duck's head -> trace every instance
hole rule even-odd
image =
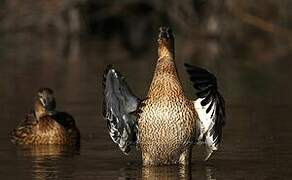
[[[170,27],[161,27],[159,28],[158,41],[158,53],[159,57],[167,56],[174,57],[174,38],[173,33]]]
[[[38,90],[35,101],[35,105],[34,110],[35,108],[35,113],[38,119],[42,116],[52,114],[55,112],[56,104],[53,92],[51,89],[47,88],[42,88]]]

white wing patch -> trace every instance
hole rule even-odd
[[[217,80],[213,74],[202,68],[194,66],[187,64],[185,64],[187,71],[190,75],[191,81],[195,84],[193,84],[197,91],[196,95],[197,95],[198,99],[194,101],[194,105],[198,115],[199,119],[197,122],[196,136],[196,140],[197,144],[205,144],[206,148],[207,155],[205,159],[206,160],[209,158],[213,151],[217,150],[219,146],[221,140],[222,134],[222,129],[225,123],[225,102],[223,98],[218,91]]]
[[[216,108],[215,105],[216,104],[212,104],[211,110],[207,113],[207,108],[211,105],[212,101],[209,102],[206,106],[202,106],[201,103],[202,100],[204,100],[204,98],[199,98],[195,101],[194,102],[195,108],[198,114],[201,126],[201,132],[200,136],[206,133],[212,125],[214,125],[213,121],[215,116],[214,113],[212,118],[212,114]]]
[[[210,157],[213,151],[218,150],[218,144],[215,142],[217,142],[218,134],[217,136],[214,132],[212,136],[210,132],[210,131],[213,127],[215,123],[214,123],[216,119],[216,115],[215,110],[216,112],[216,107],[214,103],[212,105],[212,101],[210,101],[207,105],[203,106],[201,105],[201,101],[205,99],[203,98],[198,98],[194,103],[195,108],[199,117],[199,124],[198,131],[200,132],[198,138],[197,136],[197,141],[200,143],[205,143],[205,144],[207,147],[206,151],[207,151],[205,159],[206,161]],[[210,105],[211,107],[209,111],[208,113],[207,110],[207,109]]]

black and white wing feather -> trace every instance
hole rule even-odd
[[[206,146],[207,155],[205,159],[206,161],[210,157],[213,151],[218,150],[219,144],[221,140],[222,134],[222,129],[225,123],[225,103],[223,98],[220,94],[218,90],[216,77],[211,73],[204,69],[194,66],[187,64],[185,64],[187,71],[190,75],[190,80],[194,83],[194,87],[198,90],[197,94],[197,98],[194,102],[195,108],[199,117],[199,122],[197,127],[199,132],[198,134],[197,141],[198,143],[203,142]]]
[[[117,71],[111,66],[108,67],[104,75],[103,86],[104,96],[103,113],[104,117],[107,121],[107,124],[110,136],[115,143],[117,143],[121,150],[127,155],[130,150],[130,146],[136,144],[137,140],[137,117],[134,112],[137,110],[139,104],[139,100],[131,91],[126,82],[124,77]]]

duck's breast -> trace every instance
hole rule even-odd
[[[191,142],[194,135],[195,129],[195,120],[196,116],[194,108],[192,104],[183,94],[179,96],[163,96],[150,98],[145,101],[145,105],[142,109],[142,112],[138,121],[139,129],[139,142],[143,151],[154,152],[160,153],[161,152],[169,152],[166,154],[174,154],[181,153]]]
[[[68,142],[68,137],[65,128],[61,125],[54,119],[50,116],[43,116],[37,126],[35,128],[35,144],[66,144],[67,140]]]

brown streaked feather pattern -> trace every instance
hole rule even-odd
[[[141,147],[143,160],[143,165],[150,165],[173,164],[180,163],[185,164],[189,163],[192,143],[195,133],[195,125],[197,116],[192,102],[187,99],[184,95],[184,92],[179,81],[174,63],[172,58],[167,56],[158,60],[155,72],[148,94],[148,99],[144,101],[145,106],[141,108],[142,112],[138,120],[139,128],[139,142]]]
[[[48,115],[41,117],[38,121],[33,113],[29,113],[26,117],[24,121],[20,123],[16,129],[12,131],[11,135],[11,139],[13,143],[20,144],[31,144],[35,145],[40,144],[78,144],[80,140],[80,135],[79,131],[75,125],[74,119],[66,113],[58,112],[54,115]]]
[[[164,93],[166,93],[164,95],[170,96],[174,96],[182,94],[183,92],[181,85],[177,76],[177,71],[175,65],[175,63],[170,59],[169,58],[171,57],[164,57],[160,59],[159,59],[157,63],[156,68],[154,75],[147,97],[154,96],[161,96],[163,92]],[[170,91],[167,90],[171,89],[170,90]]]
[[[35,116],[34,112],[30,112],[32,113],[28,113],[24,119],[18,126],[18,127],[11,132],[11,141],[14,143],[21,143],[25,139],[31,134],[33,133],[33,129],[36,125],[37,124],[37,120]]]
[[[104,81],[104,94],[105,100],[104,107],[106,107],[105,115],[112,115],[105,118],[110,122],[109,129],[112,134],[118,132],[117,128],[119,124],[122,130],[126,129],[125,135],[135,132],[135,137],[138,136],[135,142],[140,146],[144,166],[152,166],[176,164],[188,165],[191,161],[192,146],[199,140],[200,132],[202,131],[201,124],[210,122],[204,117],[200,121],[202,111],[198,110],[195,103],[186,97],[180,82],[174,60],[174,38],[171,29],[167,27],[161,27],[158,39],[158,58],[153,78],[146,98],[138,103],[135,103],[135,111],[122,111],[128,106],[123,101],[127,100],[127,96],[122,93],[121,87],[127,87],[125,82],[110,83],[106,84],[108,80]],[[224,105],[224,101],[220,94],[212,93],[209,96],[209,92],[217,92],[217,85],[212,74],[210,77],[210,73],[201,73],[206,71],[201,70],[194,75],[195,87],[202,91],[198,92],[202,97],[202,106],[207,105],[206,102],[210,102],[210,97],[213,97],[212,101],[216,106],[206,107],[206,113],[211,112],[212,108],[219,111],[215,114],[220,118],[225,116]],[[207,140],[206,144],[215,144],[220,141],[219,136],[222,129],[215,124],[205,137],[211,136]],[[119,74],[112,73],[112,77],[107,72],[107,77],[111,77],[115,80],[123,80]],[[126,121],[122,118],[129,114],[135,117],[134,121]],[[139,128],[126,126],[130,122],[137,122]],[[122,137],[120,132],[118,136],[114,136],[113,140],[120,145],[121,143],[114,140]],[[214,151],[218,147],[212,148],[206,148]],[[130,142],[126,137],[123,142]],[[121,120],[117,122],[118,116]],[[124,146],[120,147],[123,151]],[[201,103],[196,100],[195,102]]]

